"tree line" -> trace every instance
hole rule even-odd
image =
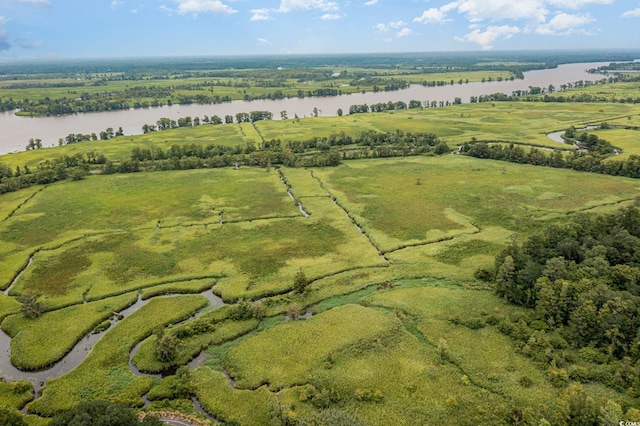
[[[488,159],[518,163],[569,169],[573,170],[634,178],[640,178],[640,156],[634,154],[623,160],[617,160],[604,156],[596,149],[603,149],[608,153],[610,148],[606,144],[594,145],[595,150],[589,151],[585,149],[582,153],[577,150],[565,156],[561,150],[546,151],[533,147],[527,151],[521,146],[512,143],[505,145],[498,143],[492,143],[472,141],[464,143],[460,148],[460,154],[467,155],[477,158]],[[587,148],[587,144],[579,146]]]
[[[363,132],[354,137],[343,132],[325,137],[315,137],[307,140],[283,142],[279,140],[264,141],[260,146],[250,141],[244,146],[176,144],[165,150],[159,147],[135,147],[128,159],[118,162],[113,162],[104,155],[91,151],[85,154],[79,153],[72,156],[67,155],[44,161],[34,169],[26,166],[13,169],[0,161],[0,193],[10,192],[40,184],[49,184],[60,180],[71,179],[77,180],[85,178],[89,172],[110,174],[115,173],[131,173],[156,170],[180,170],[206,168],[251,166],[268,167],[279,165],[291,167],[326,167],[337,166],[344,160],[423,155],[439,155],[450,152],[449,146],[434,134],[405,132],[398,130],[394,132],[379,132],[371,131]]]

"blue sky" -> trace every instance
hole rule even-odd
[[[286,54],[373,52],[450,51],[542,49],[640,48],[640,0],[313,0],[0,0],[0,60],[32,58],[67,58],[221,55]]]

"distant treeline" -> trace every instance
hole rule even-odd
[[[122,162],[112,162],[100,153],[90,152],[86,155],[79,153],[73,156],[65,156],[39,164],[35,170],[26,167],[13,169],[0,162],[0,193],[14,191],[38,184],[47,184],[66,179],[82,179],[92,170],[103,173],[131,173],[144,171],[251,166],[269,167],[279,165],[291,167],[322,167],[339,165],[343,160],[422,155],[439,155],[450,152],[448,145],[433,134],[397,131],[393,132],[382,132],[368,131],[352,137],[343,133],[300,141],[291,141],[284,143],[279,140],[266,141],[259,146],[249,141],[245,146],[203,145],[190,144],[172,146],[168,149],[139,147],[134,148],[130,157]]]
[[[420,69],[422,73],[432,69],[440,73],[442,69],[469,70],[505,69],[511,66],[502,64],[522,63],[520,67],[523,71],[541,68],[553,68],[560,64],[571,63],[617,61],[634,61],[640,53],[639,49],[608,49],[604,50],[571,50],[487,51],[480,56],[475,52],[426,52],[359,54],[297,55],[191,57],[136,58],[132,59],[98,59],[79,61],[64,61],[20,62],[0,64],[0,74],[7,79],[16,79],[25,74],[32,79],[34,75],[45,75],[51,77],[74,76],[78,74],[115,73],[124,73],[137,76],[166,75],[170,69],[173,74],[192,72],[267,69],[300,69],[323,68],[330,64],[336,69],[351,68],[382,69]]]

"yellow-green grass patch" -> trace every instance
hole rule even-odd
[[[422,344],[416,338],[402,330],[389,342],[380,341],[365,350],[345,352],[332,358],[331,365],[317,371],[311,382],[315,393],[330,392],[339,400],[333,405],[355,415],[364,425],[409,425],[443,424],[484,425],[503,424],[509,410],[508,399],[464,381],[464,373],[453,365],[441,362],[435,349]],[[309,399],[303,402],[309,393],[307,386],[282,390],[280,396],[282,404],[293,407],[297,418],[303,419],[309,417],[316,409]]]
[[[12,337],[11,346],[11,362],[19,368],[27,370],[34,370],[46,368],[61,359],[73,346],[96,326],[116,313],[133,304],[137,299],[137,294],[130,293],[122,296],[95,302],[77,305],[55,311],[45,313],[35,319],[29,319],[21,315],[10,316],[2,322],[2,329]]]
[[[204,409],[218,419],[225,422],[230,422],[234,421],[246,426],[262,426],[269,423],[276,415],[277,400],[275,395],[271,394],[264,386],[254,390],[245,390],[233,389],[227,379],[222,373],[214,371],[206,367],[201,367],[191,372],[191,378],[196,394]]]
[[[6,296],[4,294],[0,294],[0,321],[9,315],[19,312],[21,305],[17,302],[15,298]]]
[[[543,371],[539,369],[527,358],[516,351],[513,341],[491,326],[484,326],[478,329],[472,329],[453,323],[450,319],[456,317],[464,321],[484,321],[488,315],[503,316],[518,309],[506,304],[487,291],[456,289],[440,287],[425,287],[393,290],[384,293],[372,295],[362,302],[391,309],[398,309],[416,317],[415,325],[428,343],[434,347],[446,345],[446,357],[463,371],[471,381],[502,395],[511,397],[522,406],[530,405],[538,410],[553,403],[557,397],[557,391],[549,384]],[[534,383],[529,387],[521,386],[520,381],[524,375]],[[411,320],[407,319],[407,323],[411,324]]]
[[[140,293],[142,299],[148,299],[157,296],[169,294],[197,294],[211,289],[215,284],[217,280],[215,279],[207,278],[205,279],[182,281],[159,285],[142,289]]]
[[[616,147],[622,150],[621,154],[611,157],[611,160],[618,161],[626,159],[633,155],[640,155],[640,129],[622,129],[612,128],[614,129],[600,130],[593,130],[588,132],[591,134],[596,134],[599,138],[604,139]]]
[[[203,350],[212,345],[219,345],[225,342],[233,340],[248,333],[256,328],[259,320],[251,319],[240,321],[227,321],[216,324],[214,330],[209,332],[195,334],[195,335],[179,339],[178,349],[174,360],[170,362],[163,362],[158,360],[154,353],[157,342],[157,336],[153,335],[143,341],[138,351],[132,360],[138,369],[145,372],[154,373],[163,371],[175,366],[183,365],[189,362]],[[190,327],[190,321],[178,327]],[[165,331],[171,333],[171,329]]]
[[[143,404],[140,398],[151,387],[152,379],[148,377],[135,377],[128,367],[129,353],[136,343],[148,336],[158,327],[167,325],[188,317],[207,303],[203,296],[173,296],[175,297],[154,299],[111,329],[96,344],[82,363],[69,373],[57,379],[48,382],[40,398],[26,406],[30,412],[50,416],[73,407],[82,400],[108,399],[134,406]]]
[[[543,220],[551,213],[562,215],[599,206],[634,199],[639,188],[635,180],[590,174],[586,186],[584,173],[452,156],[385,160],[363,160],[344,164],[336,168],[319,170],[314,172],[354,217],[376,243],[386,252],[405,245],[432,241],[429,236],[438,234],[443,237],[474,233],[473,228],[481,230],[487,227],[503,227],[514,231],[527,232],[537,220]],[[539,196],[550,192],[559,194],[553,197]]]
[[[228,351],[225,365],[239,388],[256,388],[266,382],[271,389],[278,389],[288,386],[306,383],[316,369],[322,369],[324,363],[331,354],[359,342],[373,340],[397,327],[399,323],[390,315],[356,305],[347,305],[326,312],[304,321],[291,322],[278,325],[245,340]]]
[[[34,390],[32,384],[27,381],[16,381],[10,382],[0,381],[0,408],[6,408],[18,410],[22,409],[24,406],[34,398]]]

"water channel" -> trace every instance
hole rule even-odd
[[[154,298],[144,299],[139,297],[136,303],[125,309],[119,312],[118,318],[114,317],[110,318],[111,326],[106,330],[97,334],[90,333],[80,340],[69,353],[51,367],[45,370],[30,372],[20,370],[11,363],[10,356],[10,343],[11,339],[4,331],[0,330],[0,374],[6,381],[26,380],[32,383],[37,391],[45,383],[48,378],[57,378],[69,372],[83,361],[96,342],[118,322],[137,311]],[[208,309],[216,309],[224,304],[221,298],[217,296],[210,290],[201,293],[208,301]],[[133,373],[139,375],[144,375],[135,369],[132,369]],[[174,295],[156,296],[158,297],[173,297]],[[198,316],[204,311],[200,310],[195,316]],[[135,354],[134,350],[131,354]]]
[[[335,116],[339,108],[347,112],[351,105],[403,101],[407,103],[411,100],[430,101],[452,101],[458,96],[465,104],[473,96],[479,96],[499,92],[510,95],[513,91],[528,90],[530,86],[546,88],[551,84],[558,88],[563,84],[581,81],[594,81],[602,79],[603,75],[589,74],[587,70],[608,64],[608,62],[591,63],[565,64],[553,69],[538,70],[525,72],[522,80],[447,85],[438,87],[425,87],[421,85],[413,85],[406,89],[396,91],[359,93],[330,97],[293,98],[278,100],[235,101],[228,103],[209,105],[194,104],[165,106],[152,108],[77,114],[65,116],[45,117],[20,117],[11,112],[0,113],[0,154],[22,151],[30,138],[38,138],[42,140],[45,147],[56,145],[59,138],[63,138],[71,133],[89,134],[93,132],[98,133],[109,127],[115,128],[122,127],[125,135],[141,134],[143,124],[155,124],[160,118],[165,117],[176,120],[182,117],[194,117],[235,115],[236,113],[263,110],[272,112],[275,119],[280,119],[280,111],[286,111],[289,117],[311,117],[314,108],[318,109],[321,116]]]

